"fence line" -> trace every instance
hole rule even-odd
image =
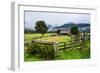
[[[79,49],[83,49],[83,46],[82,45],[84,44],[82,40],[80,38],[79,41],[75,43],[75,42],[70,43],[64,42],[60,42],[59,45],[59,50],[63,50],[71,48],[80,47]]]
[[[54,49],[55,53],[55,55],[57,55],[59,50],[58,47],[58,43],[56,42],[51,42],[38,40],[34,40],[30,43],[36,43],[46,45],[52,45]]]

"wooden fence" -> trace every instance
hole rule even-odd
[[[58,55],[60,49],[61,50],[72,49],[76,48],[82,50],[84,47],[84,43],[85,45],[84,41],[83,41],[80,39],[78,39],[79,41],[67,43],[68,42],[58,42],[60,43],[55,42],[51,42],[38,40],[34,40],[30,43],[36,42],[35,43],[47,45],[52,45],[54,48],[55,53],[57,53]],[[25,43],[27,43],[26,41]]]
[[[53,46],[55,52],[55,56],[56,55],[59,53],[58,44],[57,42],[51,42],[38,40],[34,40],[30,43],[36,43],[45,45],[49,45]]]
[[[79,39],[75,42],[71,41],[70,43],[64,42],[60,42],[58,46],[59,47],[59,51],[60,50],[73,49],[75,49],[76,48],[82,50],[84,48],[85,42],[84,40],[80,39]]]
[[[43,41],[43,40],[34,40],[31,43],[35,42],[35,43],[43,44],[43,45],[52,45],[56,54],[58,54],[59,53],[59,50],[74,49],[76,48],[77,49],[83,50],[85,46],[85,39],[81,37],[81,38],[76,38],[76,39],[73,39],[73,37],[72,37],[72,40],[68,43],[67,42],[59,42],[58,44],[57,42],[48,42],[48,41]],[[27,42],[25,42],[26,44]],[[75,38],[75,37],[74,37]]]
[[[81,42],[79,43],[73,43],[67,44],[66,42],[63,42],[59,43],[59,50],[64,50],[73,48],[71,49],[73,49],[77,47],[77,49],[82,49],[82,43]]]

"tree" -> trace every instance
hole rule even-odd
[[[78,35],[79,33],[78,27],[77,26],[73,26],[75,27],[72,27],[70,33],[73,35]]]
[[[60,34],[61,29],[58,29],[57,32],[57,34]]]
[[[46,25],[47,24],[43,21],[37,21],[36,24],[35,29],[37,33],[41,33],[43,35],[47,32],[48,28]]]
[[[72,27],[70,31],[71,35],[72,42],[76,43],[80,40],[77,40],[80,38],[79,33],[78,27],[77,26],[73,26],[75,27]]]

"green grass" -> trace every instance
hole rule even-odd
[[[58,56],[54,58],[56,59],[53,60],[67,60],[80,59],[86,59],[90,58],[90,50],[89,49],[82,51],[81,51],[77,49],[72,49],[68,51],[60,51]],[[27,56],[25,57],[25,61],[43,61],[43,59],[42,59],[37,56],[33,56],[35,55],[31,56]]]
[[[78,50],[70,49],[72,50],[66,51],[62,51],[58,54],[60,55],[55,59],[67,60],[65,59],[80,59],[81,57],[80,51]]]
[[[90,50],[87,50],[81,51],[77,49],[72,49],[68,51],[64,51],[60,52],[58,57],[55,58],[58,60],[65,60],[78,59],[85,59],[90,58]]]
[[[28,54],[24,56],[24,61],[40,61],[40,58],[38,56],[32,55],[28,55]]]
[[[44,34],[44,36],[42,37],[42,35],[41,34],[26,34],[24,35],[24,39],[25,41],[32,41],[33,40],[33,38],[36,38],[36,37],[42,37],[43,37],[36,40],[47,40],[47,41],[52,41],[52,42],[69,42],[71,39],[70,36],[65,35],[65,36],[50,36],[50,35],[53,35],[54,33],[47,33],[47,34]],[[50,36],[50,37],[49,36]]]
[[[64,51],[62,50],[60,51],[58,56],[53,59],[56,60],[64,60],[77,59],[86,59],[90,58],[90,40],[87,40],[85,44],[86,49],[85,47],[83,51],[82,51],[76,48],[77,49],[72,49]],[[63,35],[65,36],[50,36],[49,38],[49,35],[53,35],[55,33],[46,33],[48,34],[44,34],[44,37],[36,39],[37,40],[44,40],[52,42],[63,42],[70,43],[71,39],[71,37],[66,35],[67,36]],[[43,59],[38,57],[38,56],[33,55],[29,55],[26,53],[25,52],[24,57],[25,61],[42,61]],[[25,34],[24,36],[24,40],[27,41],[31,41],[34,40],[32,39],[36,37],[40,37],[43,35],[39,34]]]
[[[42,35],[40,34],[24,34],[24,40],[27,41],[32,41],[34,39],[32,38],[38,37],[42,37]],[[45,36],[43,37],[48,36],[54,34],[52,33],[48,33],[43,35]]]
[[[67,36],[54,36],[46,37],[38,39],[39,40],[45,40],[51,42],[67,42],[67,43],[72,39],[70,37],[66,35]]]

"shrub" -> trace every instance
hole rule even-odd
[[[27,47],[31,44],[30,43],[29,41],[25,41],[24,44],[25,47]]]
[[[45,60],[51,60],[55,58],[55,52],[53,46],[53,45],[44,44],[38,43],[34,43],[36,42],[32,43],[30,47],[30,51],[29,51],[31,55],[35,55],[39,56],[39,57],[44,59]]]
[[[78,35],[79,33],[78,27],[77,26],[73,26],[75,27],[72,27],[70,33],[73,35]]]

